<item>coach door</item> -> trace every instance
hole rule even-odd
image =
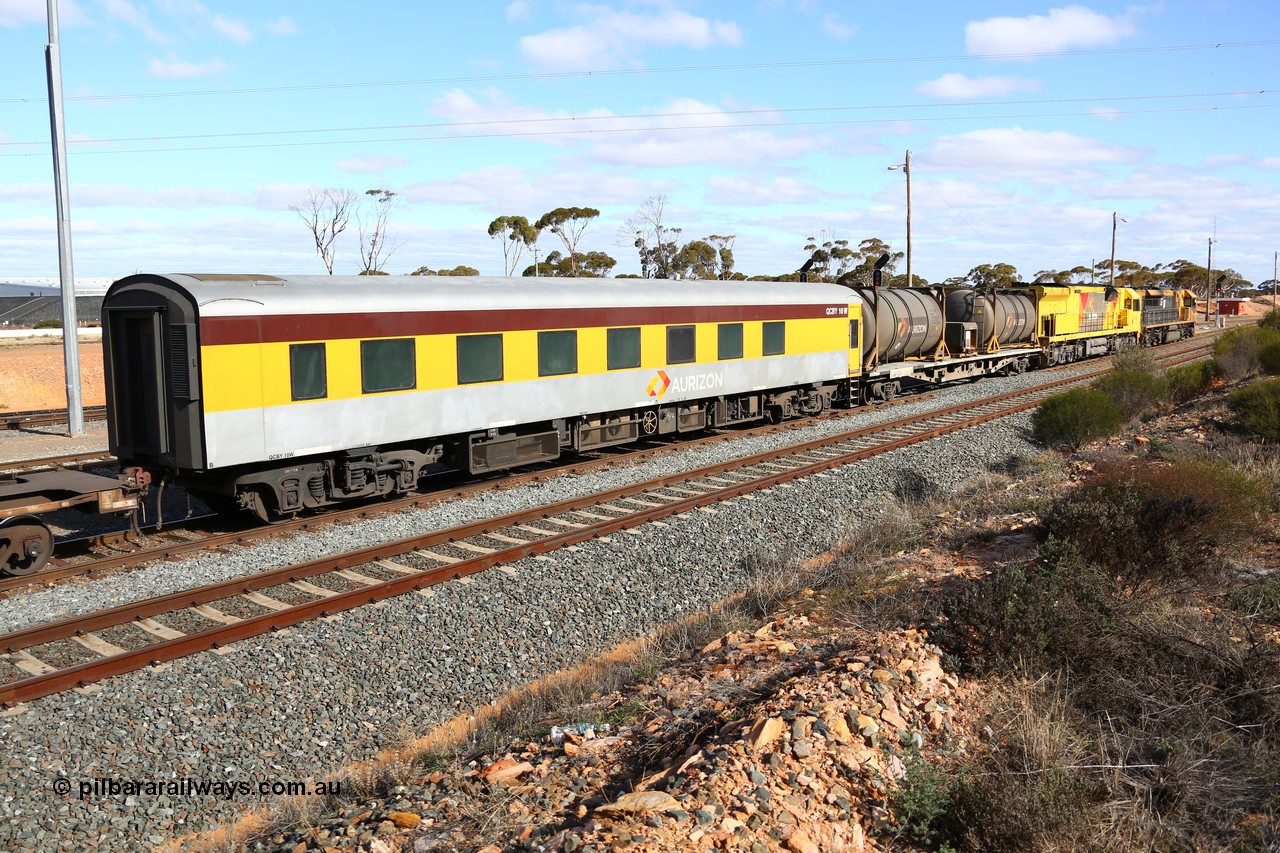
[[[171,452],[164,357],[164,311],[158,308],[107,310],[107,381],[110,440],[112,452],[124,461],[157,463]]]

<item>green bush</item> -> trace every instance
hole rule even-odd
[[[1111,367],[1118,372],[1126,371],[1154,375],[1159,374],[1159,369],[1150,350],[1145,348],[1137,347],[1121,351],[1111,358]]]
[[[1280,379],[1270,379],[1232,391],[1228,401],[1230,406],[1245,427],[1262,438],[1274,441],[1280,441]]]
[[[1245,326],[1228,331],[1216,340],[1214,346],[1214,357],[1221,367],[1224,375],[1228,380],[1237,381],[1257,373],[1263,368],[1259,354],[1263,351],[1280,344],[1280,332],[1274,329],[1257,326]]]
[[[1280,311],[1274,308],[1261,318],[1257,325],[1262,328],[1280,331]]]
[[[47,319],[41,320],[34,324],[33,328],[38,329],[62,328],[62,319],[49,318]]]
[[[1280,374],[1280,341],[1276,341],[1265,345],[1261,347],[1258,354],[1260,366],[1263,371],[1270,375],[1275,375]]]
[[[1221,368],[1215,360],[1202,360],[1172,367],[1167,370],[1165,375],[1170,399],[1176,402],[1185,402],[1199,395],[1216,379],[1221,377]]]
[[[1140,372],[1136,370],[1115,370],[1094,382],[1094,388],[1108,395],[1121,407],[1126,421],[1131,420],[1156,408],[1169,397],[1169,388],[1166,380],[1156,373]]]
[[[1115,603],[1110,596],[1111,582],[1096,568],[1081,560],[1068,545],[1056,540],[1042,546],[1042,559],[1031,565],[1005,564],[942,603],[942,621],[931,633],[963,670],[979,673],[1015,672],[1030,676],[1082,656],[1077,646],[1107,633],[1113,623]]]
[[[1122,407],[1109,394],[1093,389],[1075,389],[1061,394],[1052,396],[1043,401],[1033,414],[1032,421],[1033,435],[1036,441],[1047,447],[1062,448],[1073,451],[1088,442],[1117,433],[1126,420]]]
[[[1073,493],[1058,500],[1045,517],[1043,525],[1049,542],[1064,542],[1086,562],[1134,587],[1151,582],[1175,584],[1185,579],[1213,580],[1222,564],[1222,550],[1251,535],[1260,516],[1272,503],[1270,486],[1235,469],[1207,462],[1185,461],[1167,465],[1136,464],[1104,468]]]

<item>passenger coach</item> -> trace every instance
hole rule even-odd
[[[124,463],[157,471],[209,496],[230,499],[264,517],[412,488],[425,469],[438,462],[472,473],[555,459],[564,449],[588,450],[657,435],[819,411],[850,400],[850,378],[861,372],[860,301],[848,288],[825,284],[420,277],[370,277],[139,274],[116,281],[104,300],[104,343],[111,451]]]

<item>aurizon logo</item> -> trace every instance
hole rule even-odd
[[[674,389],[678,393],[719,389],[724,387],[724,377],[722,373],[715,373],[711,372],[686,376],[671,377],[663,370],[658,370],[655,377],[650,382],[647,390],[648,396],[662,399],[668,390]]]
[[[650,381],[647,391],[649,397],[662,398],[671,384],[671,379],[665,371],[658,370],[656,376]]]

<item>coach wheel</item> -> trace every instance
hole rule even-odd
[[[623,435],[624,423],[622,419],[617,417],[607,419],[604,432],[609,440],[615,440],[619,438]]]
[[[28,516],[18,516],[0,520],[0,576],[27,576],[40,571],[46,566],[53,553],[53,536],[48,527],[38,519]]]
[[[656,412],[652,410],[644,411],[641,420],[641,430],[644,435],[651,436],[657,433],[658,427],[658,416]]]
[[[274,524],[280,521],[278,514],[272,511],[275,503],[267,488],[259,486],[253,488],[247,493],[248,497],[247,505],[255,517],[264,524]]]

